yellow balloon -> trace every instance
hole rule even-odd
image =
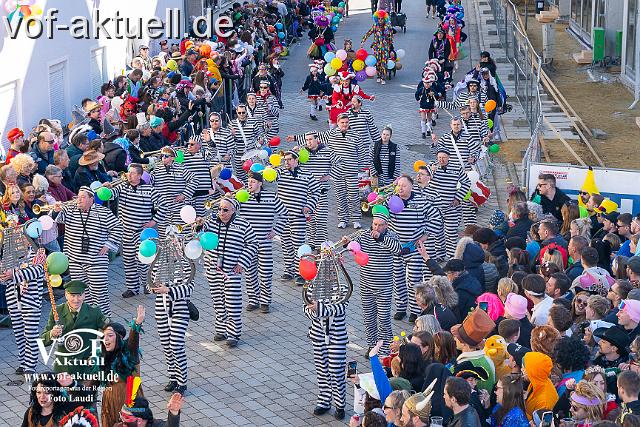
[[[330,63],[332,68],[338,70],[341,68],[343,64],[341,59],[339,58],[333,58]]]
[[[281,163],[282,159],[281,155],[277,154],[273,153],[275,154],[271,154],[269,158],[269,162],[275,167],[279,166]]]
[[[167,69],[172,70],[170,71],[175,71],[178,69],[178,65],[176,61],[172,59],[171,59],[167,61],[167,66],[166,64]]]
[[[359,71],[365,68],[365,64],[362,60],[358,59],[354,60],[352,66],[354,70],[355,71]]]
[[[61,276],[59,275],[50,275],[49,277],[49,281],[52,287],[56,287],[56,288],[61,286],[63,281]]]
[[[277,173],[273,168],[269,167],[268,167],[264,169],[263,173],[263,177],[267,182],[271,182],[275,181],[277,177]]]
[[[43,11],[41,7],[37,5],[34,5],[30,7],[31,13],[33,15],[40,15],[44,12]]]

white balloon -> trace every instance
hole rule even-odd
[[[94,191],[96,191],[96,189],[102,186],[102,185],[103,184],[98,181],[94,181],[90,184],[90,188]]]
[[[55,224],[55,223],[52,217],[48,215],[44,215],[38,218],[42,226],[43,230],[47,231],[51,229]]]
[[[146,257],[142,255],[138,252],[138,260],[143,264],[148,265],[152,263],[155,259],[156,257],[155,253],[154,255],[150,257]]]
[[[265,160],[269,157],[269,153],[265,150],[260,150],[258,153],[258,157],[263,160]]]
[[[474,170],[472,170],[467,172],[468,177],[472,184],[476,183],[479,179],[480,177],[478,172]]]
[[[297,253],[298,257],[300,258],[306,255],[308,255],[312,253],[312,251],[311,247],[307,244],[304,244],[298,248]]]
[[[343,49],[339,49],[336,53],[336,57],[342,60],[343,62],[347,57],[347,52]]]
[[[203,251],[203,249],[199,241],[197,240],[193,240],[188,243],[187,244],[184,249],[185,256],[189,259],[195,260],[196,259],[200,257]]]
[[[188,224],[194,222],[196,218],[196,211],[193,207],[189,205],[186,205],[181,208],[180,213],[180,218],[181,218],[183,222]]]
[[[396,52],[398,60],[399,59],[405,58],[404,57],[406,53],[404,49],[400,49]]]

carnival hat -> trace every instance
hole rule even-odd
[[[84,152],[82,156],[80,158],[78,164],[82,166],[86,166],[95,163],[104,159],[105,155],[101,153],[94,150],[89,150],[85,152]]]

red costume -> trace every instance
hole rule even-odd
[[[339,73],[341,81],[340,84],[333,85],[332,101],[329,115],[330,123],[335,124],[339,115],[344,112],[346,112],[352,107],[352,98],[356,95],[368,100],[372,97],[368,95],[356,84],[356,85],[343,86],[342,82],[346,80],[350,80],[355,76],[347,72],[341,72]]]

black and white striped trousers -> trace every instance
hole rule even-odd
[[[392,300],[393,287],[388,285],[384,287],[377,287],[367,286],[366,281],[360,280],[360,292],[362,304],[366,337],[368,348],[374,348],[378,340],[382,339],[384,343],[380,351],[380,355],[389,355],[389,346],[392,340],[392,327],[391,322]]]
[[[41,315],[41,296],[35,292],[31,292],[22,296],[20,302],[16,293],[20,291],[20,283],[16,291],[16,285],[11,281],[7,283],[5,295],[6,295],[7,305],[18,351],[18,356],[19,366],[26,371],[33,371],[35,372],[39,354],[37,342],[37,338],[39,338],[39,323]]]
[[[314,212],[308,225],[307,236],[307,243],[315,248],[320,248],[321,244],[328,239],[328,214],[329,210],[328,201],[328,192],[321,194],[319,198]]]
[[[446,245],[447,258],[451,258],[454,256],[457,243],[459,236],[459,229],[462,216],[462,205],[450,206],[441,209],[444,224]]]
[[[393,259],[393,290],[397,311],[402,312],[406,312],[408,304],[410,310],[410,314],[414,314],[418,315],[421,311],[415,300],[415,286],[421,285],[423,277],[423,266],[424,262],[418,251],[411,252],[413,253],[402,255],[395,255]]]
[[[346,404],[346,344],[326,344],[324,341],[320,342],[312,341],[314,350],[314,361],[318,386],[319,390],[317,400],[317,406],[324,408],[331,407],[332,396],[335,407],[339,409],[344,409]]]
[[[468,225],[477,225],[477,216],[478,210],[469,200],[461,202],[462,208],[462,222],[465,227]]]
[[[362,212],[359,194],[358,179],[357,171],[353,171],[352,173],[340,173],[339,177],[334,180],[335,189],[338,212],[338,221],[347,223],[352,222],[361,221]]]
[[[242,321],[241,317],[242,309],[242,289],[241,282],[242,276],[234,273],[226,273],[217,270],[216,265],[212,262],[205,262],[206,276],[209,284],[209,288],[215,312],[215,319],[214,324],[216,333],[225,335],[229,339],[239,339],[242,331]]]
[[[140,285],[146,286],[146,279],[149,266],[141,263],[138,258],[137,253],[140,242],[140,231],[128,230],[126,228],[123,230],[122,247],[122,256],[125,272],[126,289],[139,294]]]
[[[258,247],[257,260],[251,263],[246,272],[245,281],[249,304],[264,304],[269,305],[272,301],[273,254],[273,244],[271,240],[266,240],[258,243]]]
[[[240,155],[237,155],[239,156],[233,158],[233,172],[236,178],[240,180],[244,183],[246,184],[248,181],[248,177],[247,173],[242,167],[244,161],[242,160]]]
[[[298,248],[305,243],[307,223],[305,216],[299,213],[294,213],[290,209],[287,223],[285,227],[285,231],[281,237],[282,241],[282,249],[284,261],[284,271],[295,276],[298,274],[298,268],[296,264]]]
[[[88,289],[85,302],[89,304],[98,306],[104,315],[108,317],[112,317],[108,291],[108,270],[109,264],[108,255],[97,255],[91,259],[89,256],[83,261],[70,257],[69,269],[72,280],[80,280],[84,282],[88,285]]]
[[[204,204],[211,196],[208,194],[204,194],[202,195],[194,196],[190,199],[190,203],[192,207],[196,210],[197,217],[204,217],[208,211],[205,209]]]
[[[155,314],[158,332],[168,371],[169,381],[176,381],[178,385],[185,385],[187,382],[187,372],[188,366],[185,348],[185,337],[188,327],[190,318],[186,300],[182,300],[171,302],[167,294],[157,294],[155,302]]]

